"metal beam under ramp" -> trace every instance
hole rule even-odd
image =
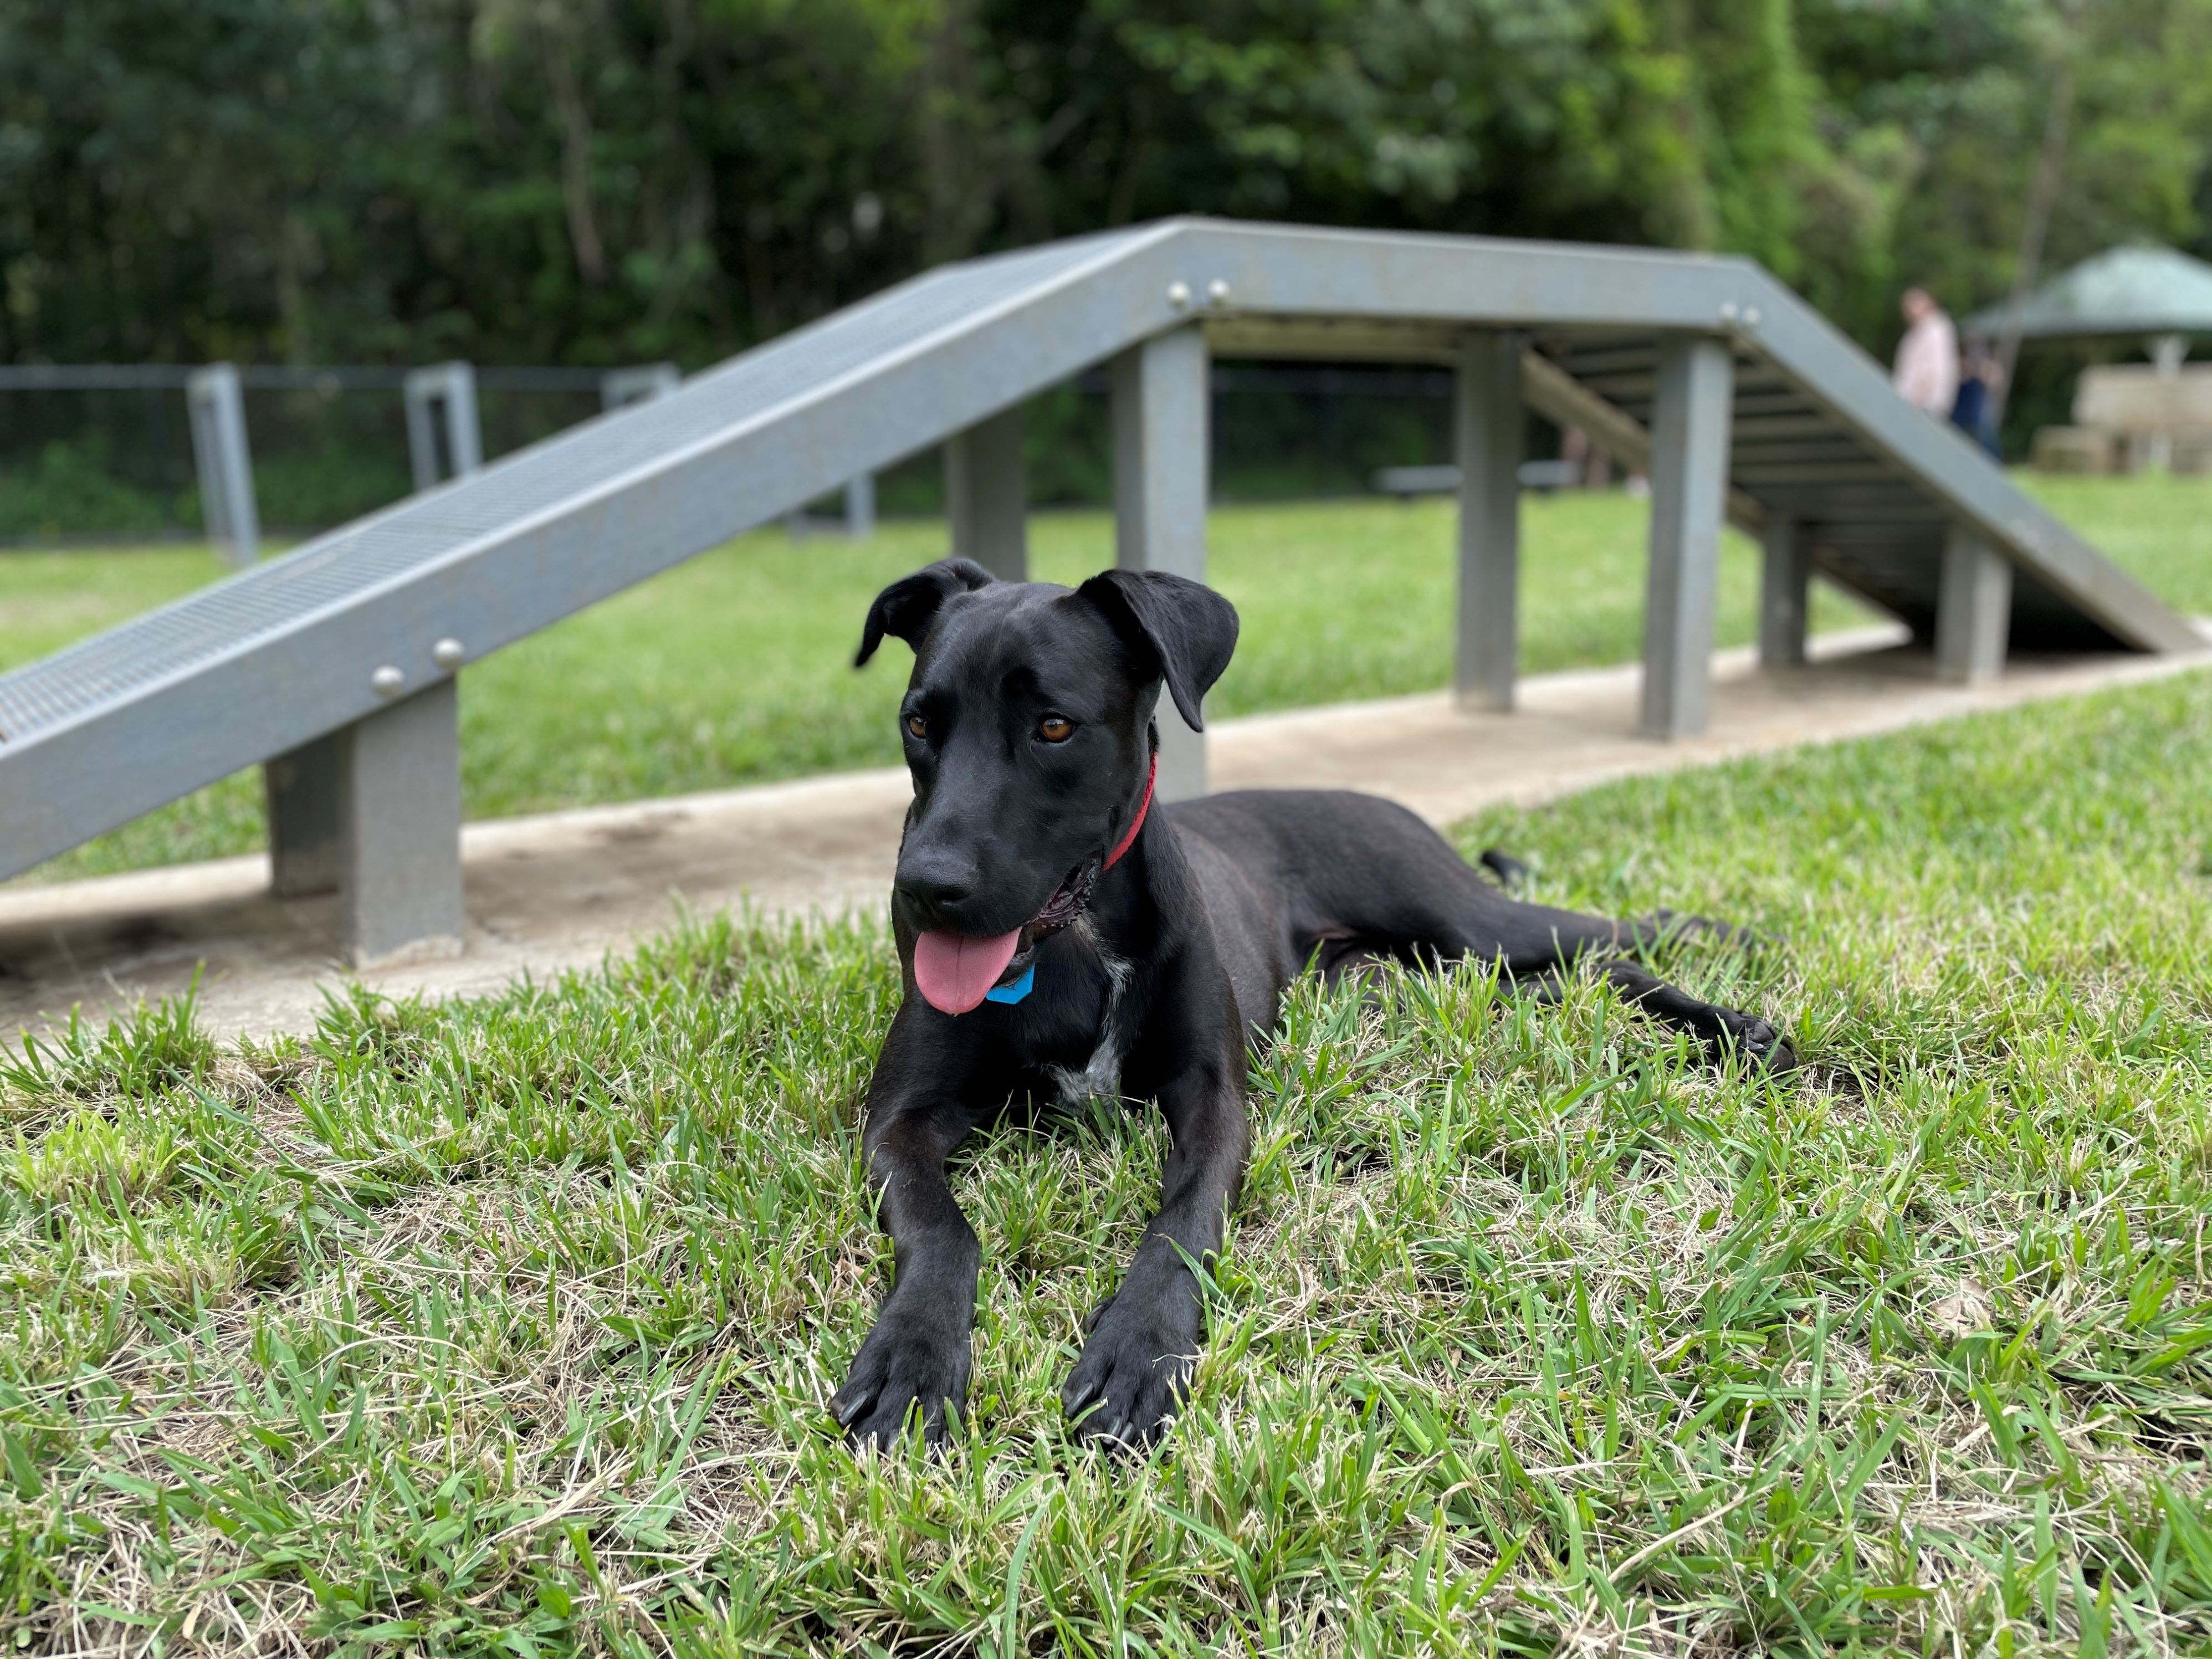
[[[1701,728],[1721,526],[1730,521],[1765,538],[1762,650],[1778,670],[1802,659],[1805,583],[1814,570],[1899,616],[1935,647],[1941,672],[1965,679],[2000,672],[2009,646],[2197,650],[2195,631],[2018,489],[1962,436],[1902,403],[1875,364],[1770,275],[1745,259],[1577,246],[1176,220],[948,266],[476,471],[462,394],[451,373],[422,399],[445,415],[451,481],[0,679],[0,878],[15,873],[243,767],[266,766],[279,890],[339,889],[346,948],[357,962],[453,946],[461,928],[455,678],[487,653],[921,448],[945,445],[956,544],[1004,574],[1026,569],[1021,407],[1036,394],[1101,366],[1112,384],[1117,556],[1126,565],[1204,575],[1208,362],[1223,356],[1433,362],[1457,371],[1462,502],[1459,690],[1472,705],[1509,707],[1517,668],[1517,409],[1572,423],[1653,479],[1644,727],[1660,741]],[[1204,741],[1166,720],[1162,787],[1184,795],[1205,788]]]

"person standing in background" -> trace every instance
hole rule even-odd
[[[1996,420],[1996,392],[2002,375],[2002,366],[1979,338],[1969,338],[1963,351],[1957,392],[1950,414],[1951,422],[1975,440],[1993,459],[2002,460]]]
[[[1897,349],[1893,372],[1893,386],[1909,403],[1942,421],[1950,419],[1959,393],[1960,357],[1957,333],[1952,319],[1926,289],[1915,286],[1905,292],[1900,306],[1908,327]]]

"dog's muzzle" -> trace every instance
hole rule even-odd
[[[998,936],[980,937],[939,930],[921,933],[916,939],[914,964],[917,988],[930,1005],[945,1014],[961,1015],[981,1005],[993,988],[1027,968],[1039,943],[1073,923],[1084,913],[1102,866],[1091,858],[1071,872],[1036,914],[1020,927]]]
[[[1039,943],[1074,922],[1085,911],[1097,878],[1127,854],[1147,817],[1157,779],[1158,753],[1154,750],[1142,796],[1130,823],[1114,847],[1101,858],[1089,858],[1072,870],[1036,914],[1020,927],[999,936],[969,936],[941,930],[922,933],[916,939],[914,964],[917,989],[933,1007],[950,1015],[965,1014],[981,1004],[993,988],[1027,968]]]

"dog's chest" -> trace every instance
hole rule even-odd
[[[1054,1081],[1061,1103],[1073,1108],[1094,1097],[1118,1096],[1120,1090],[1120,1073],[1125,1042],[1110,1021],[1103,1030],[1098,1042],[1081,1069],[1048,1065],[1046,1073]]]
[[[1061,1103],[1073,1106],[1097,1096],[1118,1094],[1121,1067],[1131,1036],[1127,992],[1132,975],[1131,965],[1101,943],[1086,921],[1068,930],[1073,936],[1039,968],[1036,1006],[1024,1024],[1024,1059],[1048,1080]]]

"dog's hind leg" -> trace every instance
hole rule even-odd
[[[1627,957],[1683,937],[1704,937],[1741,949],[1758,942],[1746,929],[1662,911],[1646,920],[1622,921],[1506,899],[1454,855],[1449,871],[1438,861],[1419,891],[1391,896],[1399,917],[1412,924],[1402,937],[1444,957],[1500,963],[1518,985],[1529,987],[1540,1000],[1557,1000],[1560,992],[1559,975],[1587,960],[1612,981],[1623,997],[1657,1019],[1692,1032],[1717,1058],[1732,1053],[1764,1069],[1784,1073],[1796,1066],[1795,1052],[1767,1021],[1754,1015],[1705,1002],[1662,980]]]
[[[1549,968],[1533,974],[1511,979],[1510,982],[1515,994],[1540,1006],[1557,1006],[1565,1000],[1565,988],[1559,969]]]
[[[1561,994],[1559,975],[1586,961],[1612,982],[1622,997],[1659,1020],[1692,1032],[1717,1060],[1735,1054],[1756,1067],[1779,1073],[1795,1069],[1798,1061],[1791,1047],[1768,1021],[1758,1016],[1705,1001],[1662,980],[1629,956],[1665,940],[1685,936],[1681,926],[1647,931],[1645,922],[1620,923],[1553,911],[1538,923],[1549,933],[1550,950],[1534,947],[1525,933],[1505,955],[1507,967],[1517,984],[1533,984],[1540,1000],[1557,1001]],[[1730,945],[1743,945],[1752,938],[1742,930],[1685,918]]]
[[[1641,964],[1619,957],[1602,961],[1598,969],[1613,985],[1623,998],[1652,1017],[1694,1035],[1715,1059],[1736,1055],[1755,1068],[1779,1074],[1796,1069],[1796,1052],[1784,1036],[1763,1018],[1704,1001],[1656,977]]]
[[[1374,952],[1498,964],[1518,983],[1541,982],[1585,961],[1597,964],[1626,998],[1653,1016],[1690,1030],[1715,1052],[1733,1051],[1774,1070],[1795,1066],[1795,1055],[1766,1021],[1701,1001],[1623,958],[1687,933],[1745,945],[1753,941],[1740,928],[1662,912],[1639,921],[1623,921],[1517,900],[1497,888],[1419,819],[1391,804],[1346,797],[1332,804],[1328,840],[1318,842],[1301,872],[1306,910],[1297,945],[1302,952],[1323,941],[1353,938]],[[1512,861],[1500,859],[1491,868],[1510,875]]]

